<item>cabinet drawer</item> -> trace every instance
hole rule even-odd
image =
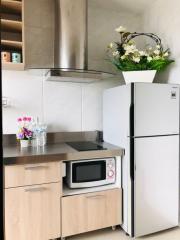
[[[6,240],[42,240],[55,239],[60,237],[60,231],[61,233],[60,225],[61,227],[60,218],[60,187],[61,189],[60,183],[49,183],[51,184],[46,184],[29,186],[14,188],[5,189],[5,230]]]
[[[94,230],[111,226],[118,225],[122,223],[122,194],[121,189],[114,189],[105,191],[79,195],[67,197],[62,197],[62,235],[63,237],[81,233]]]
[[[47,163],[29,164],[21,165],[5,166],[5,188],[6,188],[29,185],[47,183],[60,181],[60,168],[61,162],[50,162],[52,163]]]

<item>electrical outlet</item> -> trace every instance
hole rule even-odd
[[[6,97],[2,97],[2,105],[4,108],[9,107],[10,107],[10,99]]]

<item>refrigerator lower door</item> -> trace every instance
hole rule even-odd
[[[137,237],[149,234],[170,228],[178,226],[179,197],[179,136],[148,137],[144,138],[134,138],[134,158],[135,162],[134,169],[135,169],[134,182],[134,231],[135,237]]]

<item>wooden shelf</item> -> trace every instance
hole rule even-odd
[[[2,30],[10,31],[21,32],[22,32],[22,22],[20,21],[16,21],[4,19],[1,19],[1,26]]]
[[[24,0],[1,0],[1,4],[0,2],[1,8],[1,51],[6,51],[11,53],[13,52],[17,52],[21,54],[22,63],[2,62],[2,69],[5,70],[12,70],[16,71],[20,70],[24,70],[25,65],[24,60],[25,59],[24,54]]]
[[[2,61],[2,69],[4,70],[8,70],[23,71],[24,69],[24,63],[14,63],[10,62],[4,63]]]
[[[22,49],[22,42],[17,41],[5,40],[1,40],[1,45],[2,45],[15,48],[20,49]]]
[[[6,11],[10,11],[16,13],[21,13],[22,11],[22,3],[21,1],[11,0],[1,0],[1,7],[4,11],[5,8]]]

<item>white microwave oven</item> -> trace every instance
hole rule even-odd
[[[69,188],[83,188],[100,186],[115,183],[116,177],[116,163],[115,158],[109,158],[103,159],[105,158],[101,159],[93,159],[83,160],[71,161],[66,163],[66,182]]]

